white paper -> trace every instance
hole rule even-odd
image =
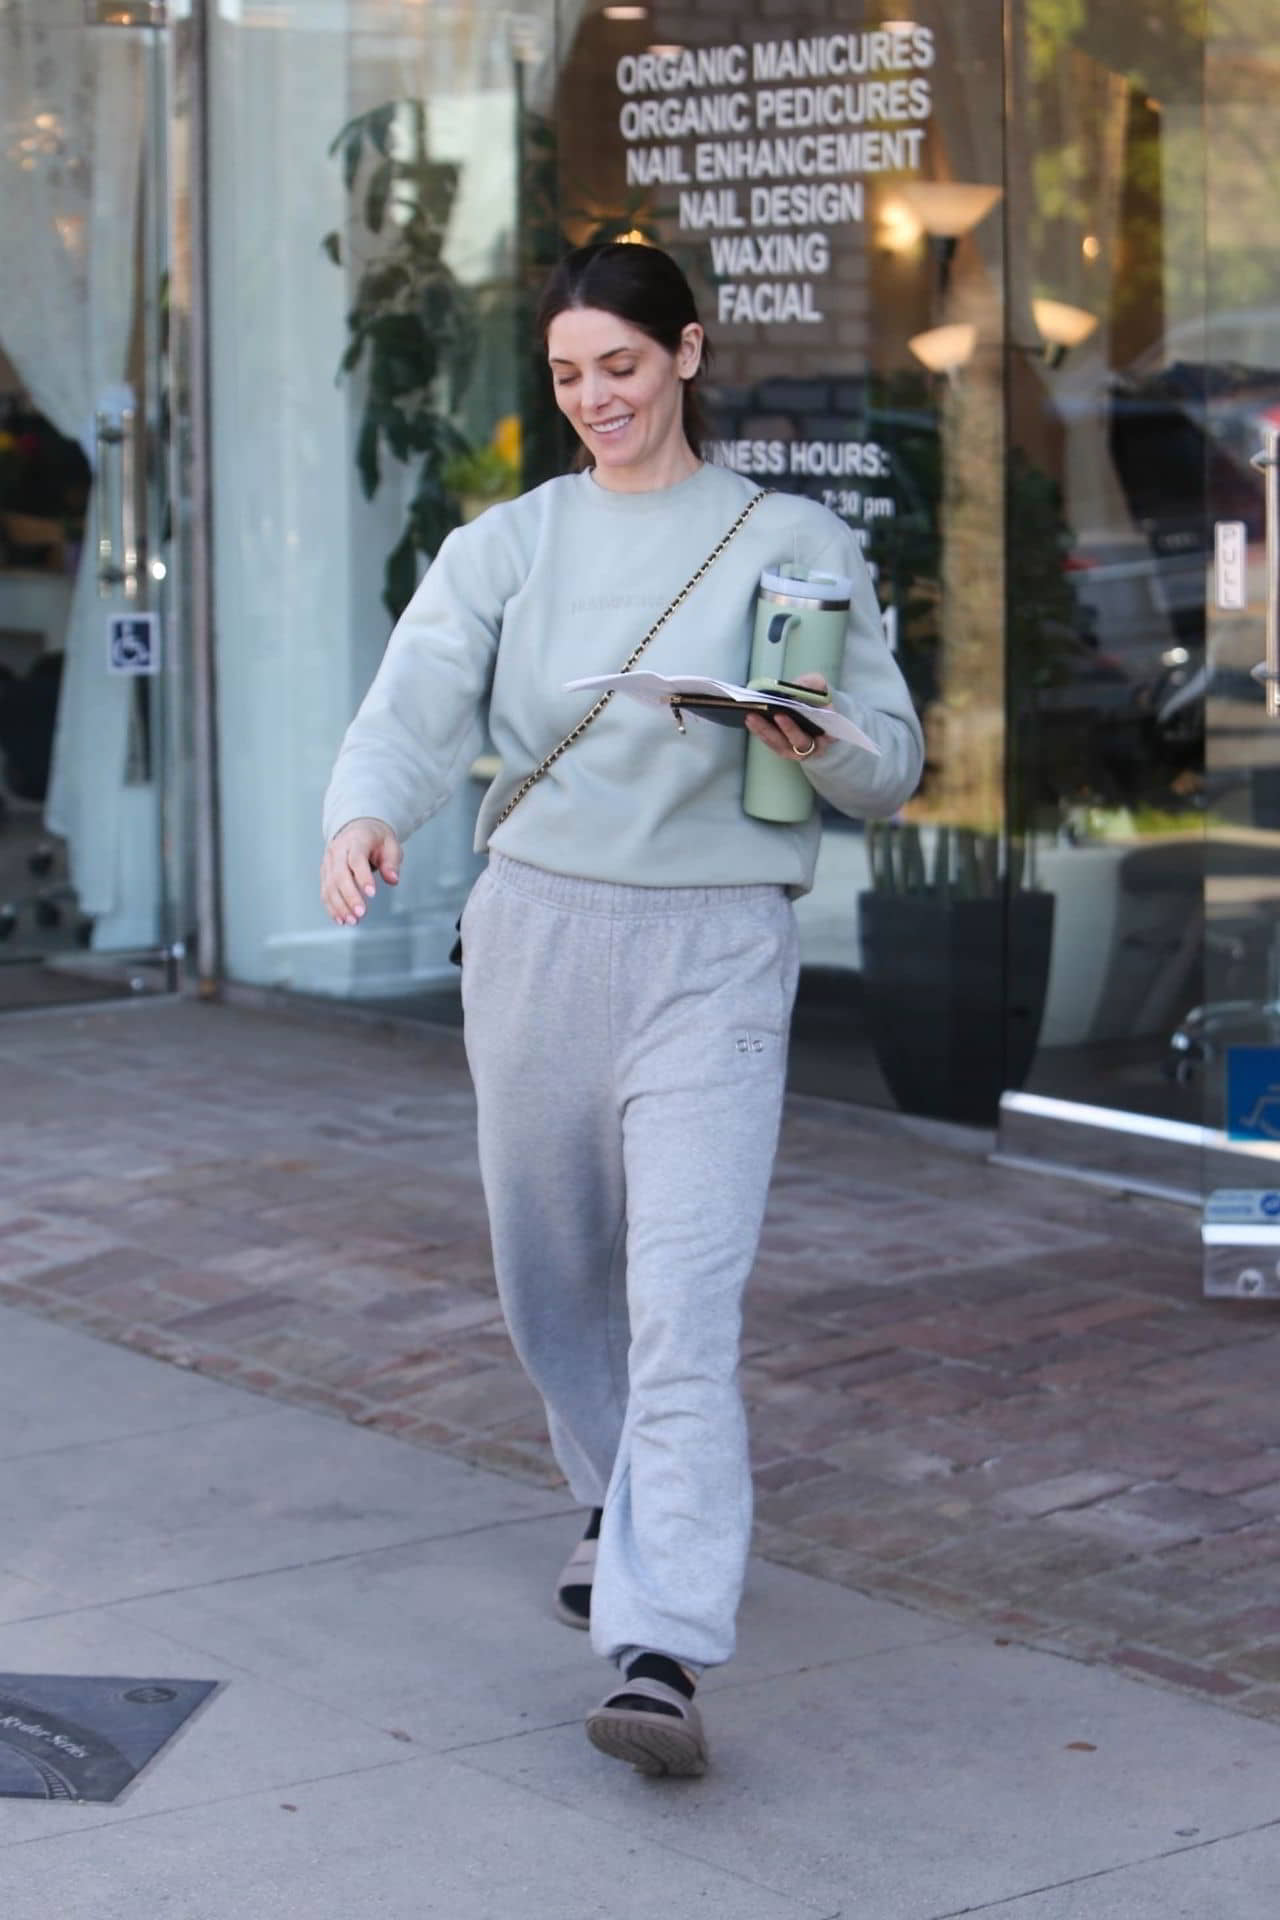
[[[745,702],[757,702],[762,696],[758,691],[739,685],[697,675],[668,676],[649,670],[638,670],[625,674],[609,674],[576,679],[566,683],[566,690],[589,692],[616,691],[652,707],[669,707],[680,694],[714,694]],[[879,757],[880,749],[855,723],[832,707],[816,707],[768,692],[769,705],[799,714],[830,736],[852,743]],[[688,710],[690,718],[697,718],[696,708]]]

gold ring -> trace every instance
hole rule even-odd
[[[793,754],[798,758],[807,758],[815,751],[817,744],[816,738],[811,740],[805,749],[793,748]]]

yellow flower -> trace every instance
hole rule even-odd
[[[492,439],[493,448],[503,461],[518,470],[521,464],[522,448],[521,424],[518,415],[511,413],[500,419],[495,428]]]

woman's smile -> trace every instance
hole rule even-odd
[[[699,464],[685,437],[683,422],[683,382],[695,373],[701,351],[701,329],[691,325],[676,355],[639,328],[602,309],[570,307],[558,313],[548,328],[547,345],[556,403],[590,452],[599,485],[619,491],[641,491],[667,486],[687,476]]]

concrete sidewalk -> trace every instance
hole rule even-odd
[[[649,1782],[591,1750],[580,1725],[608,1673],[548,1611],[547,1586],[578,1526],[562,1495],[163,1364],[13,1309],[0,1309],[0,1453],[5,1465],[0,1591],[0,1667],[7,1671],[215,1678],[226,1684],[114,1807],[0,1801],[0,1909],[7,1920],[374,1920],[651,1920],[655,1911],[714,1920],[930,1920],[992,1909],[1009,1920],[1273,1920],[1280,1877],[1280,1728],[756,1560],[751,1568],[739,1659],[703,1687],[715,1769],[700,1783]]]

